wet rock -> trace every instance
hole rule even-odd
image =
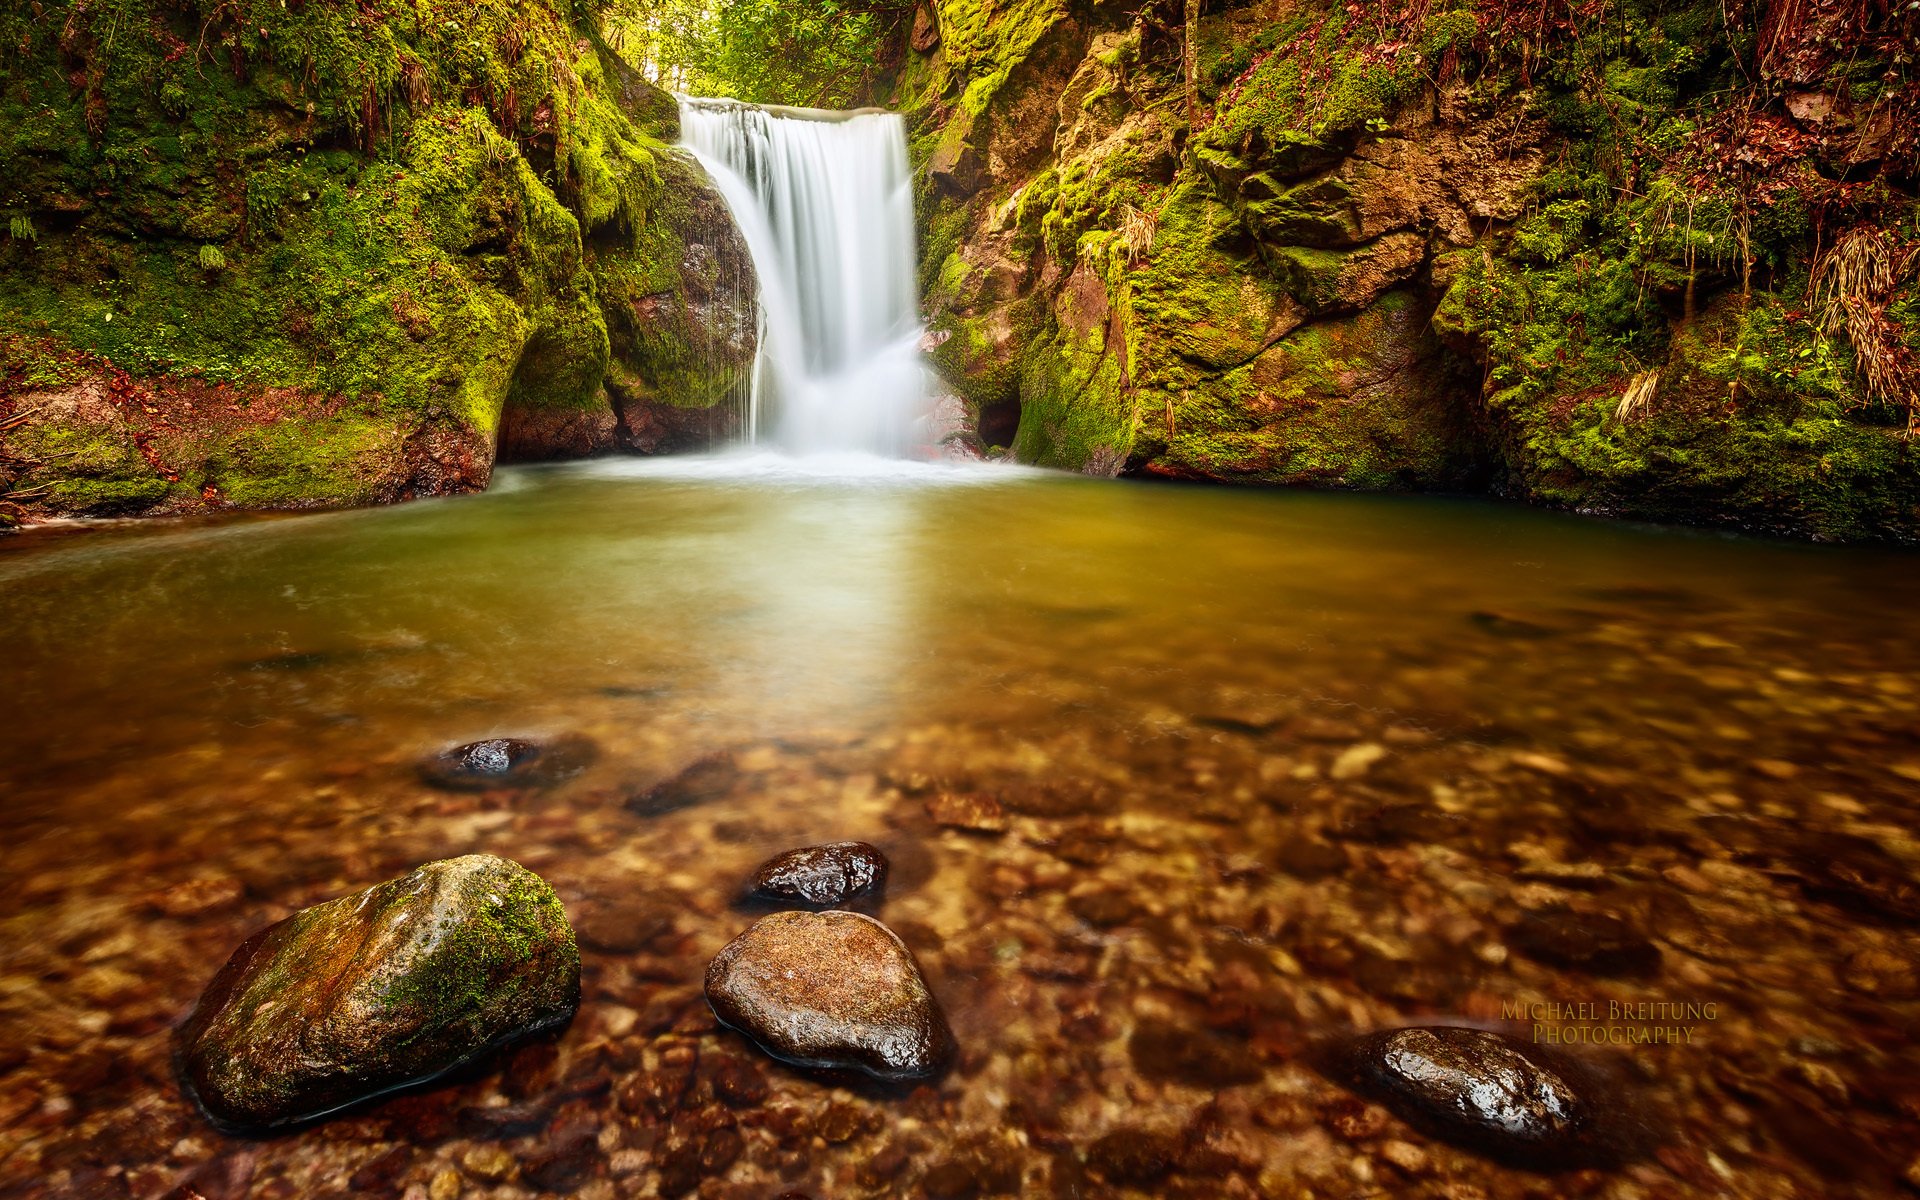
[[[504,1041],[569,1018],[579,1001],[579,955],[559,901],[545,881],[517,864],[487,854],[429,863],[399,879],[301,911],[247,939],[213,980],[177,1036],[178,1059],[187,1087],[210,1117],[225,1128],[266,1129],[317,1117],[370,1096],[445,1072]]]
[[[1901,926],[1920,926],[1920,884],[1900,861],[1873,842],[1860,838],[1838,836],[1816,839],[1797,865],[1803,890],[1811,897],[1880,923]]]
[[[1414,1027],[1368,1036],[1352,1044],[1348,1065],[1358,1086],[1382,1100],[1402,1118],[1440,1138],[1502,1158],[1537,1167],[1573,1167],[1590,1158],[1593,1117],[1591,1106],[1562,1072],[1544,1061],[1534,1047],[1487,1031],[1453,1027]]]
[[[1558,633],[1555,629],[1528,619],[1496,611],[1482,610],[1470,613],[1470,622],[1483,632],[1495,637],[1514,640],[1537,640],[1551,637]]]
[[[1213,1089],[1254,1082],[1263,1076],[1262,1068],[1248,1055],[1246,1046],[1214,1034],[1159,1020],[1144,1020],[1137,1026],[1128,1040],[1128,1051],[1135,1068],[1148,1078]]]
[[[522,1169],[522,1179],[540,1191],[556,1193],[571,1193],[595,1176],[604,1160],[593,1132],[582,1130],[574,1133],[527,1160]]]
[[[1096,928],[1109,928],[1130,923],[1139,917],[1142,911],[1139,905],[1126,891],[1116,888],[1096,888],[1069,896],[1068,908],[1076,916]]]
[[[1658,948],[1624,920],[1611,915],[1582,913],[1564,909],[1547,909],[1527,914],[1506,931],[1506,941],[1516,952],[1537,962],[1596,975],[1623,976],[1645,976],[1658,970],[1661,961]]]
[[[1386,846],[1414,843],[1437,843],[1463,836],[1467,831],[1467,823],[1464,819],[1421,804],[1388,804],[1351,813],[1329,832],[1336,838]]]
[[[583,906],[575,923],[580,944],[604,953],[627,954],[639,952],[675,930],[672,914],[661,909],[650,899],[626,897],[593,901]]]
[[[148,906],[164,915],[179,918],[199,916],[231,906],[245,896],[245,887],[240,880],[230,877],[208,877],[185,881],[155,893],[148,898]]]
[[[763,864],[754,872],[751,895],[762,900],[832,907],[883,888],[887,877],[888,860],[878,848],[860,841],[844,841],[786,851]]]
[[[483,791],[498,788],[545,788],[576,774],[592,761],[597,752],[591,742],[582,737],[564,737],[545,744],[517,738],[490,739],[454,747],[427,760],[419,766],[422,779],[431,786],[452,791]]]
[[[937,1074],[953,1056],[954,1044],[948,1024],[907,947],[880,922],[848,911],[774,913],[762,919],[722,950],[708,966],[705,991],[718,1019],[745,1033],[772,1056],[802,1066],[853,1068],[889,1080],[925,1078]]]
[[[740,781],[744,775],[731,754],[723,752],[700,758],[672,776],[653,785],[627,799],[626,809],[640,815],[655,816],[711,802],[727,795]]]
[[[1276,853],[1274,863],[1277,868],[1289,875],[1304,881],[1314,881],[1346,870],[1349,864],[1347,853],[1343,848],[1314,838],[1302,837],[1287,840]]]
[[[1124,1127],[1100,1137],[1089,1146],[1086,1157],[1086,1166],[1111,1184],[1137,1186],[1152,1184],[1172,1172],[1180,1157],[1182,1146],[1177,1137],[1140,1128]]]
[[[1080,783],[1048,781],[1040,783],[1025,783],[999,789],[998,798],[1004,810],[1028,816],[1044,818],[1063,818],[1108,814],[1117,808],[1116,793]]]
[[[1889,1001],[1901,1001],[1920,998],[1920,966],[1902,956],[1877,948],[1867,948],[1851,955],[1841,969],[1841,977],[1846,986],[1858,993]]]
[[[770,1094],[770,1087],[760,1067],[744,1058],[728,1056],[719,1059],[711,1065],[710,1085],[716,1099],[733,1107],[752,1107],[764,1103]]]
[[[942,826],[970,832],[997,834],[1007,830],[1007,821],[1003,807],[992,797],[981,793],[941,791],[933,795],[925,801],[926,810],[936,823]]]

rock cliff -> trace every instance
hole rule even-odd
[[[973,410],[981,440],[1026,461],[1096,473],[1364,488],[1484,490],[1574,509],[1849,539],[1920,537],[1920,446],[1911,440],[1920,340],[1920,211],[1913,198],[1920,97],[1910,54],[1920,17],[1903,9],[1633,2],[1599,11],[1550,3],[1151,3],[1144,7],[1059,0],[929,0],[916,21],[897,101],[914,116],[923,175],[923,284],[942,368]]]
[[[677,109],[598,39],[591,5],[427,3],[387,11],[309,0],[119,0],[106,4],[36,0],[0,18],[0,219],[0,501],[14,515],[176,512],[208,507],[329,507],[483,488],[495,459],[554,458],[699,441],[724,425],[755,346],[752,267],[718,197],[689,158],[672,149]]]

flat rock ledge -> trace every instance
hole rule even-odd
[[[823,912],[782,911],[763,918],[728,945],[710,962],[705,981],[706,994],[719,1021],[744,1033],[773,1057],[804,1067],[856,1069],[892,1082],[936,1076],[952,1058],[955,1046],[950,1028],[908,948],[888,927],[864,915],[836,910]]]
[[[235,951],[176,1034],[176,1059],[186,1088],[217,1126],[257,1132],[304,1122],[383,1092],[437,1076],[512,1038],[568,1020],[580,1002],[580,962],[574,936],[554,890],[536,874],[503,858],[478,854],[425,864],[402,878],[305,909],[252,936]]]
[[[877,891],[885,885],[889,864],[884,854],[872,844],[856,841],[842,841],[787,851],[763,863],[754,873],[750,895],[758,900],[828,907]]]

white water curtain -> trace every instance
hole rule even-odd
[[[682,99],[683,140],[712,174],[746,239],[759,277],[763,327],[749,436],[796,452],[859,451],[898,455],[906,450],[928,387],[918,348],[921,331],[914,281],[915,250],[911,190],[903,121],[896,115],[876,112],[844,114],[750,106],[730,101]]]

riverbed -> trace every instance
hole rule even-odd
[[[0,1192],[10,1196],[408,1197],[663,1196],[1883,1196],[1920,1183],[1920,642],[1920,557],[1601,521],[1470,500],[1136,485],[1011,468],[732,456],[503,469],[487,494],[364,511],[137,523],[0,541]],[[400,875],[418,863],[481,850],[519,861],[554,884],[582,942],[584,1001],[567,1029],[453,1078],[269,1140],[220,1135],[180,1096],[168,1034],[239,941],[292,910]],[[958,1062],[935,1083],[888,1089],[782,1067],[715,1022],[700,989],[707,960],[755,918],[738,897],[754,866],[783,849],[844,838],[874,842],[893,862],[886,897],[869,908],[912,948],[955,1029]],[[1476,1024],[1579,1058],[1629,1137],[1612,1161],[1541,1175],[1426,1137],[1327,1075],[1318,1048],[1406,1022]],[[440,791],[420,765],[445,748],[494,736],[568,741],[585,766],[541,788]],[[656,784],[704,760],[726,763],[723,783],[682,804],[648,805]]]

